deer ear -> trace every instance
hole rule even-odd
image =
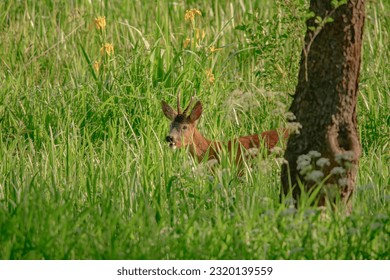
[[[162,110],[165,116],[172,121],[174,120],[177,115],[177,112],[169,105],[163,99],[161,103],[162,107]]]
[[[191,122],[193,122],[197,121],[200,117],[202,113],[202,105],[200,101],[197,101],[190,114],[189,117],[188,117]]]

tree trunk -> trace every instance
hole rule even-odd
[[[301,124],[300,134],[292,134],[288,141],[285,157],[288,163],[283,165],[281,178],[282,182],[281,199],[291,193],[296,204],[300,201],[302,190],[310,194],[320,183],[322,187],[317,196],[316,202],[320,206],[325,205],[327,201],[333,203],[339,198],[351,209],[351,196],[354,189],[359,157],[361,153],[361,148],[357,128],[356,109],[364,16],[364,0],[350,0],[345,4],[337,7],[333,7],[330,0],[310,0],[310,8],[318,19],[312,18],[307,21],[307,32],[305,38],[305,44],[302,53],[297,87],[290,110],[296,117],[295,121]]]

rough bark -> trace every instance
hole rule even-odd
[[[314,18],[307,21],[308,28],[305,38],[305,43],[302,53],[297,87],[290,110],[302,126],[299,134],[290,135],[285,154],[285,158],[288,163],[283,166],[281,178],[282,182],[281,199],[291,192],[295,202],[299,201],[302,188],[298,187],[298,183],[301,182],[306,192],[310,192],[316,184],[303,170],[298,170],[297,161],[298,157],[313,151],[321,152],[321,157],[329,159],[329,164],[321,168],[314,163],[319,159],[312,159],[312,167],[324,173],[324,178],[329,177],[324,183],[325,187],[319,194],[317,204],[323,205],[328,201],[334,201],[335,197],[330,194],[329,189],[334,189],[350,210],[351,204],[350,199],[354,189],[359,157],[361,153],[361,149],[357,126],[356,109],[361,54],[362,36],[364,20],[364,0],[350,0],[345,4],[336,8],[332,7],[330,0],[310,0],[310,10],[323,19],[332,18],[334,22],[322,23],[315,22]],[[334,170],[336,166],[344,169],[346,173],[340,174],[340,168]]]

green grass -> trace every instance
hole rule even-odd
[[[127,4],[117,1],[88,2],[84,1],[2,1],[0,5],[0,259],[390,259],[389,108],[389,39],[390,21],[388,0],[367,1],[358,113],[363,150],[354,200],[354,211],[349,217],[339,211],[317,210],[304,205],[297,210],[279,203],[280,168],[275,155],[257,159],[242,178],[237,179],[235,167],[226,158],[213,177],[202,164],[194,164],[184,151],[171,152],[163,141],[168,129],[168,121],[163,116],[160,106],[161,98],[174,104],[176,91],[180,88],[185,103],[194,91],[205,106],[199,126],[207,137],[222,140],[284,126],[285,122],[282,112],[288,105],[295,88],[304,24],[303,1],[294,1],[287,7],[278,2],[260,1],[257,6],[246,0],[231,4],[227,1],[208,2],[200,0],[185,4],[181,1],[131,1]],[[202,17],[196,17],[196,27],[206,31],[199,50],[194,43],[185,49],[182,45],[186,38],[196,38],[196,33],[184,18],[185,11],[191,8],[201,9]],[[240,30],[243,24],[262,29],[257,33],[258,48],[248,40],[248,34]],[[106,15],[107,25],[105,32],[95,30],[93,18]],[[100,48],[104,42],[113,43],[115,55],[101,57]],[[211,84],[205,72],[211,68],[216,81]],[[212,54],[206,49],[213,45],[222,49]],[[93,70],[93,63],[101,60],[100,72]],[[255,19],[247,13],[258,10]]]

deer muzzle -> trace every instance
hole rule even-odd
[[[165,137],[165,139],[167,143],[168,143],[170,148],[174,149],[176,148],[176,144],[173,137],[169,135]]]

